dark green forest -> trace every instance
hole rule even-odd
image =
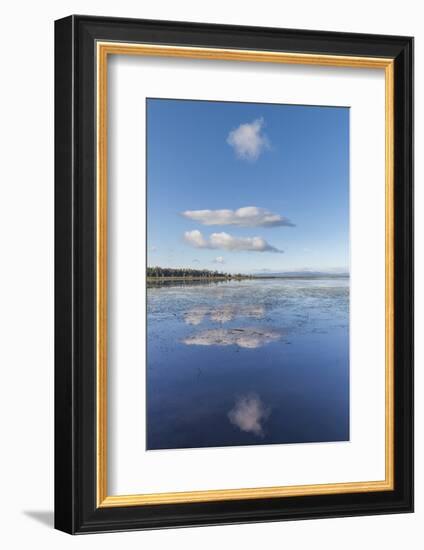
[[[150,278],[203,278],[208,279],[217,278],[221,279],[244,278],[245,276],[238,274],[230,274],[214,270],[183,268],[165,268],[156,266],[154,267],[147,267],[147,277]]]

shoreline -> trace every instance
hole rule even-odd
[[[163,276],[153,277],[147,276],[147,282],[177,281],[194,281],[198,280],[205,281],[214,281],[237,280],[241,280],[255,278],[250,276],[209,276],[211,277],[206,276],[200,277],[202,276],[190,276],[186,277],[182,276]]]
[[[315,279],[332,278],[337,279],[342,278],[346,279],[351,277],[349,274],[334,275],[330,274],[314,275],[291,275],[280,275],[258,276],[253,275],[237,276],[227,276],[195,277],[173,276],[147,277],[147,282],[156,282],[179,281],[222,281],[239,280],[237,281],[246,280],[293,279]]]

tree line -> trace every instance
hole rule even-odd
[[[241,278],[245,276],[239,274],[231,274],[222,272],[215,270],[184,268],[165,268],[156,266],[154,267],[147,267],[147,277],[152,278],[162,278],[166,277],[183,278]]]

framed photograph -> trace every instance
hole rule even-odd
[[[55,526],[71,534],[125,530],[405,512],[413,511],[413,207],[413,38],[403,37],[76,16],[55,21],[55,237],[56,318],[55,333]]]

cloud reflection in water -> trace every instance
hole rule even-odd
[[[263,422],[270,416],[270,409],[266,407],[260,398],[254,394],[248,394],[238,398],[233,408],[229,411],[228,416],[231,423],[236,426],[242,431],[252,433],[259,437],[264,437]]]
[[[237,345],[238,347],[252,349],[258,348],[270,343],[281,339],[281,333],[273,329],[261,328],[233,328],[231,329],[214,329],[202,331],[186,338],[182,341],[187,345],[210,346],[222,346]]]
[[[186,324],[195,325],[199,324],[209,315],[211,320],[215,322],[224,323],[231,321],[235,318],[246,317],[260,319],[265,316],[265,308],[263,305],[247,306],[240,306],[228,304],[220,307],[210,308],[202,306],[190,309],[185,315],[184,318]]]
[[[209,313],[210,309],[206,307],[196,307],[198,308],[193,308],[188,311],[184,316],[185,323],[188,324],[197,326],[198,325],[204,320],[205,316]]]

